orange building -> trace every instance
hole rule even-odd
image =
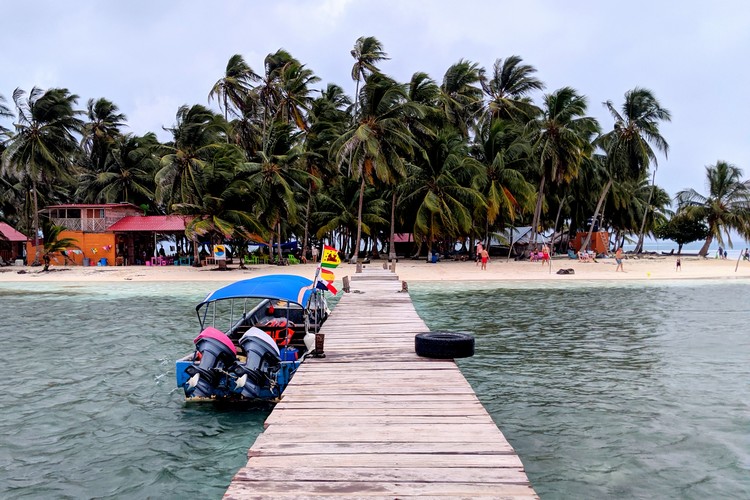
[[[598,254],[607,253],[609,249],[609,233],[605,231],[594,232],[593,231],[588,250],[592,250]],[[581,248],[583,241],[589,232],[578,232],[574,240],[571,245],[576,252],[582,250]]]
[[[59,234],[59,238],[70,238],[75,241],[76,248],[68,249],[64,255],[52,256],[52,263],[59,265],[115,265],[144,264],[154,256],[159,234],[184,234],[186,224],[184,216],[144,216],[141,208],[129,203],[116,204],[72,204],[49,206],[43,210],[54,224],[67,228]],[[27,254],[32,261],[34,253],[33,241],[27,241]],[[41,256],[44,248],[40,245],[37,250]]]

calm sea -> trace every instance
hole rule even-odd
[[[544,284],[409,284],[418,309],[432,329],[464,330],[476,334],[477,355],[458,363],[483,403],[520,455],[535,488],[542,498],[750,498],[750,339],[745,297],[750,293],[750,284],[741,280],[607,285],[581,282],[563,286]],[[193,306],[217,285],[209,283],[135,283],[96,284],[0,283],[0,344],[5,391],[0,391],[0,498],[220,498],[236,470],[245,464],[247,451],[262,428],[267,411],[248,411],[186,406],[174,385],[174,360],[189,350],[198,327]]]

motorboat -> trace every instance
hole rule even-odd
[[[269,275],[235,282],[210,293],[196,307],[201,332],[193,339],[194,350],[176,362],[176,385],[184,390],[187,402],[277,402],[303,359],[312,356],[323,357],[322,337],[318,333],[329,312],[324,294],[325,284],[296,275]]]

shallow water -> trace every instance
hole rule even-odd
[[[544,498],[750,498],[750,340],[744,298],[750,291],[745,282],[693,282],[608,285],[582,282],[553,287],[548,284],[409,284],[417,308],[432,329],[466,330],[477,335],[477,355],[458,363],[484,404],[521,457],[535,489]],[[241,465],[268,412],[186,406],[174,382],[174,360],[189,350],[198,326],[193,306],[217,285],[210,283],[177,283],[35,284],[0,283],[0,347],[5,356],[3,378],[8,389],[0,393],[0,498],[187,498],[219,498]]]
[[[750,340],[746,297],[750,294],[750,285],[744,282],[707,282],[604,285],[596,282],[553,287],[547,284],[471,285],[464,288],[416,284],[410,288],[418,310],[432,329],[467,331],[476,335],[476,356],[459,362],[459,366],[496,422],[521,457],[533,485],[542,498],[750,498]]]

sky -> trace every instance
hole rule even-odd
[[[140,135],[150,131],[167,141],[179,105],[208,104],[207,96],[214,83],[223,76],[229,57],[239,53],[256,72],[262,72],[264,56],[283,47],[321,78],[316,90],[335,82],[353,96],[351,49],[359,36],[375,36],[391,58],[379,65],[383,72],[405,83],[416,71],[424,71],[440,84],[447,67],[464,58],[490,70],[496,59],[516,55],[537,69],[547,93],[569,85],[588,97],[590,115],[598,118],[604,131],[610,130],[614,122],[602,103],[610,99],[619,109],[628,90],[641,86],[651,90],[673,118],[660,129],[669,145],[668,157],[659,156],[656,182],[673,197],[680,189],[692,188],[706,194],[705,167],[721,159],[739,167],[750,177],[750,128],[746,125],[750,109],[750,4],[743,1],[694,1],[668,2],[633,0],[627,2],[535,0],[521,2],[465,0],[323,0],[209,1],[205,0],[155,1],[131,0],[126,2],[37,0],[30,2],[0,0],[0,93],[11,106],[14,89],[64,87],[80,97],[79,107],[84,110],[88,99],[104,97],[116,103],[127,118],[130,132]],[[533,96],[538,104],[542,95]]]

